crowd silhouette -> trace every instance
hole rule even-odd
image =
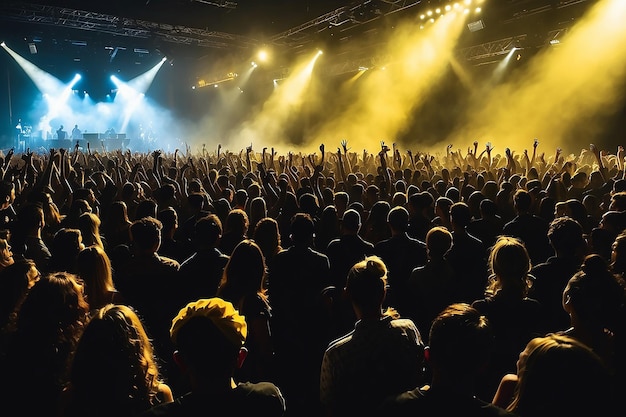
[[[477,141],[465,152],[448,147],[438,155],[382,144],[379,149],[353,153],[344,139],[333,153],[322,145],[313,153],[256,151],[250,146],[235,153],[218,146],[215,152],[146,152],[51,149],[46,153],[8,151],[0,155],[0,366],[17,416],[47,415],[66,417],[81,415],[180,416],[218,410],[234,416],[444,415],[501,416],[542,416],[613,412],[626,385],[626,182],[623,146],[611,153],[594,145],[568,156],[560,148],[551,156],[539,152],[536,139],[531,150],[496,152],[489,142],[481,152]]]

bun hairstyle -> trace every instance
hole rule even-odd
[[[607,262],[600,255],[590,255],[585,258],[580,271],[570,279],[564,293],[564,300],[576,313],[582,321],[610,330],[615,326],[615,322],[620,316],[620,311],[623,307],[625,298],[624,283],[620,277],[612,273]]]
[[[353,303],[362,310],[368,311],[372,311],[380,308],[386,294],[387,286],[387,268],[382,259],[376,256],[370,256],[355,264],[348,273],[346,284],[346,291]],[[397,316],[397,313],[392,309],[388,309],[385,315]]]

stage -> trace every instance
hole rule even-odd
[[[85,133],[78,139],[69,139],[45,138],[39,135],[20,135],[15,146],[15,152],[23,152],[29,149],[33,151],[44,149],[47,151],[50,149],[73,149],[78,142],[78,147],[84,150],[90,149],[93,151],[113,151],[118,149],[125,150],[129,148],[130,143],[130,139],[124,134],[107,135],[103,133]]]

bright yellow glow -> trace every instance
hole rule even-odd
[[[460,5],[458,3],[454,3],[453,7],[455,8],[453,9],[459,9]]]
[[[477,7],[475,10],[475,13],[479,13],[483,10],[482,9],[481,7]]]
[[[439,8],[438,8],[434,11],[438,14],[442,13],[441,12],[441,9]]]
[[[282,80],[280,84],[276,80],[273,92],[253,119],[243,124],[239,132],[234,132],[231,145],[238,149],[242,149],[250,145],[251,137],[258,143],[271,143],[275,144],[288,141],[284,129],[287,121],[291,115],[299,113],[304,103],[312,100],[310,89],[313,69],[322,52],[318,50],[315,55],[304,62],[295,65],[290,75]]]
[[[626,26],[622,24],[626,19],[626,3],[622,0],[600,0],[570,30],[558,48],[545,48],[533,57],[526,68],[506,83],[490,89],[488,94],[482,94],[470,102],[468,113],[462,131],[452,133],[445,143],[454,138],[455,147],[461,137],[469,144],[477,138],[497,138],[497,142],[515,149],[531,148],[533,137],[539,137],[542,150],[551,155],[556,146],[567,145],[573,153],[577,154],[605,130],[605,120],[623,100],[626,83],[626,50],[623,46],[626,42]]]
[[[312,145],[322,142],[330,143],[337,142],[342,138],[347,138],[353,149],[370,149],[382,139],[390,143],[411,124],[414,112],[427,101],[432,88],[443,75],[466,23],[462,15],[447,14],[423,31],[415,31],[414,24],[399,25],[390,37],[385,40],[386,50],[390,56],[390,63],[378,71],[368,71],[367,76],[360,76],[359,82],[352,85],[354,93],[350,100],[345,100],[334,118],[327,120],[320,124],[310,136]]]
[[[469,14],[470,10],[466,8],[464,11],[464,14],[467,14],[465,15]]]
[[[471,6],[471,0],[465,0],[464,3],[469,6],[470,4]]]
[[[266,62],[268,58],[268,52],[265,50],[260,50],[257,55],[258,59],[262,62]]]
[[[423,14],[421,14],[420,17],[420,19],[424,20],[426,16]]]
[[[432,10],[428,10],[427,13],[428,16],[432,16],[433,14]]]
[[[446,5],[445,8],[446,11],[449,11],[453,8],[449,5]]]

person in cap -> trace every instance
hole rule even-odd
[[[234,371],[243,364],[247,352],[244,346],[247,335],[247,325],[244,317],[228,301],[215,297],[195,301],[187,304],[172,321],[170,334],[174,349],[174,359],[188,386],[188,392],[177,398],[174,402],[158,405],[141,414],[142,417],[161,416],[219,415],[240,416],[256,415],[263,416],[283,416],[286,410],[285,401],[279,388],[270,382],[236,382],[233,377]]]

